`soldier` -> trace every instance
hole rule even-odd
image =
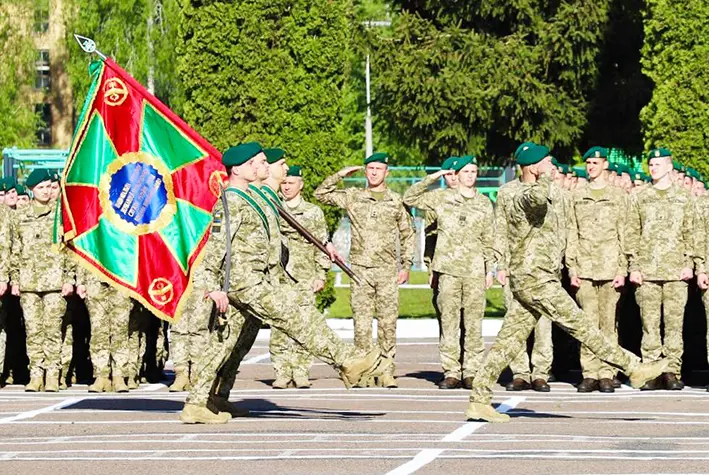
[[[11,211],[0,203],[0,297],[4,296],[8,289],[9,276],[10,272],[11,248],[12,244],[11,235]],[[2,303],[0,302],[0,341],[0,378],[4,370],[7,337],[6,332],[6,309],[2,308]],[[4,385],[5,381],[0,381],[0,386]]]
[[[490,403],[492,396],[492,387],[502,371],[514,355],[518,354],[539,317],[545,316],[558,324],[602,359],[624,370],[630,377],[632,386],[639,387],[666,369],[666,360],[643,364],[635,355],[608,341],[563,289],[560,280],[561,263],[566,243],[566,206],[558,188],[552,184],[550,174],[552,166],[548,148],[541,146],[532,146],[520,152],[517,162],[522,168],[522,186],[512,199],[508,238],[511,251],[509,272],[511,288],[514,296],[512,307],[508,312],[498,335],[481,368],[475,376],[466,418],[493,422],[508,422],[510,415],[497,413]],[[525,312],[517,312],[516,306],[525,306]]]
[[[26,189],[23,185],[17,184],[15,187],[18,197],[16,208],[20,208],[25,206],[30,203],[30,199],[29,194]]]
[[[342,378],[347,386],[358,383],[361,379],[380,375],[391,363],[390,359],[382,357],[380,350],[373,350],[364,355],[351,345],[343,343],[327,325],[324,317],[291,286],[274,286],[268,273],[271,250],[269,225],[263,210],[247,192],[249,183],[255,181],[257,170],[264,167],[265,156],[259,144],[252,142],[228,149],[222,159],[229,175],[227,194],[231,236],[225,237],[231,241],[230,266],[234,271],[229,274],[228,292],[215,289],[208,294],[222,314],[216,331],[211,334],[202,356],[197,364],[198,374],[179,419],[186,423],[224,423],[228,421],[234,408],[222,394],[213,392],[217,382],[217,373],[238,346],[243,326],[239,319],[244,315],[264,321],[294,339],[312,354],[339,370]],[[213,274],[213,282],[220,282],[224,277],[224,253],[214,252],[204,256],[205,269]],[[224,235],[218,235],[213,239],[222,240]]]
[[[486,305],[485,292],[493,283],[493,209],[489,198],[479,193],[475,187],[478,170],[477,159],[471,155],[454,160],[450,170],[442,170],[413,185],[404,196],[404,204],[434,214],[438,227],[438,239],[432,265],[433,270],[438,276],[438,307],[441,312],[439,354],[445,377],[438,386],[442,389],[452,389],[460,386],[461,380],[464,387],[471,390],[473,377],[482,362],[485,346],[482,334],[482,322]],[[458,189],[448,189],[443,192],[427,191],[428,187],[444,176],[455,173],[458,177]],[[461,349],[461,334],[464,340]]]
[[[289,276],[293,277],[297,282],[296,286],[315,303],[315,294],[324,289],[327,272],[331,264],[329,257],[321,252],[284,221],[281,230],[288,240],[289,257],[286,269]],[[272,385],[274,388],[283,389],[292,381],[296,388],[310,388],[309,373],[312,357],[296,343],[277,330],[272,330],[270,342],[270,353],[276,375],[276,379]],[[301,195],[304,184],[301,167],[290,165],[285,179],[280,187],[286,209],[321,242],[328,242],[328,233],[323,211],[316,205],[306,202]]]
[[[352,309],[355,332],[355,345],[366,350],[372,347],[372,320],[376,312],[378,325],[377,334],[379,346],[384,354],[393,360],[396,353],[396,321],[398,317],[398,286],[407,282],[412,261],[415,235],[411,218],[404,206],[400,195],[388,189],[385,182],[388,171],[388,153],[375,153],[365,160],[364,167],[367,184],[367,189],[352,188],[338,189],[337,185],[344,178],[364,168],[360,166],[346,168],[327,178],[315,191],[316,198],[325,204],[334,205],[346,210],[351,224],[351,242],[350,259],[353,270],[361,279],[361,283],[352,281],[350,301]],[[381,387],[397,387],[393,367],[377,381]],[[401,254],[397,260],[397,244]]]
[[[4,204],[8,207],[12,209],[16,209],[17,204],[18,200],[18,194],[16,188],[15,189],[16,183],[13,177],[5,177],[5,185],[6,189],[5,194]]]
[[[636,297],[641,313],[643,333],[641,347],[643,361],[657,361],[664,355],[669,362],[668,372],[664,374],[662,379],[649,382],[642,389],[650,390],[665,387],[671,390],[681,390],[684,386],[680,378],[683,348],[682,333],[685,307],[688,295],[687,281],[692,280],[696,256],[693,234],[694,201],[689,192],[671,182],[672,156],[669,150],[662,148],[651,150],[648,158],[653,184],[631,195],[627,237],[629,252],[630,281],[637,286]],[[664,320],[664,345],[660,335],[660,325]]]
[[[25,182],[32,191],[34,198],[31,205],[19,210],[13,215],[12,248],[10,280],[13,295],[19,296],[26,324],[28,354],[30,361],[30,382],[24,389],[31,392],[40,391],[44,387],[46,391],[55,392],[59,389],[59,381],[63,318],[66,310],[66,297],[73,293],[74,268],[65,251],[52,250],[52,232],[54,224],[54,215],[50,200],[51,175],[45,170],[34,170]]]
[[[76,294],[85,301],[89,314],[91,326],[90,353],[95,381],[87,390],[91,393],[109,392],[113,390],[119,393],[128,392],[130,388],[126,384],[124,371],[128,364],[128,330],[129,316],[132,306],[130,298],[124,295],[115,288],[100,280],[86,269],[80,267],[77,271],[76,284]]]
[[[60,194],[61,187],[60,186],[60,174],[56,171],[51,171],[51,187],[50,198],[51,202],[56,202]]]
[[[604,171],[608,165],[608,149],[601,147],[592,147],[583,156],[591,183],[577,188],[572,195],[569,224],[569,234],[566,260],[572,287],[579,289],[576,295],[579,305],[592,320],[592,324],[601,331],[608,340],[617,343],[616,322],[616,308],[620,297],[619,289],[624,287],[628,264],[624,248],[624,228],[626,213],[628,207],[626,194],[619,188],[607,185]],[[577,388],[578,392],[591,392],[596,390],[607,393],[614,392],[615,368],[597,358],[583,345],[580,350],[580,360],[584,378]]]
[[[534,329],[534,342],[530,358],[525,344],[518,355],[508,364],[513,376],[512,381],[506,385],[506,391],[522,391],[532,389],[539,392],[549,392],[551,388],[548,384],[553,358],[552,321],[540,317]],[[509,219],[512,211],[511,206],[515,195],[523,186],[521,179],[517,178],[499,187],[495,212],[495,234],[494,247],[497,265],[497,279],[503,287],[503,295],[507,311],[524,312],[524,308],[520,306],[513,307],[513,298],[509,283],[510,246],[508,237],[509,227]],[[514,155],[515,159],[524,151],[536,145],[532,142],[525,142],[519,146]],[[567,176],[564,184],[570,184],[571,178]],[[571,167],[565,166],[563,172],[569,172]]]

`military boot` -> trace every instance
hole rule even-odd
[[[101,393],[105,391],[110,392],[111,388],[111,383],[107,376],[99,375],[95,380],[88,388],[88,392],[93,393]]]
[[[589,393],[595,391],[599,389],[598,380],[594,378],[584,378],[581,383],[577,386],[577,392],[584,393]]]
[[[514,378],[511,382],[506,385],[506,391],[515,391],[515,392],[528,390],[531,389],[531,384],[527,381],[521,378]]]
[[[546,380],[539,378],[532,381],[532,388],[534,391],[541,392],[550,392],[550,387],[547,382]]]
[[[47,372],[46,375],[45,388],[45,392],[59,392],[59,372]]]
[[[185,404],[183,410],[180,414],[179,418],[183,423],[190,424],[196,424],[200,423],[205,424],[222,424],[226,423],[231,419],[231,415],[226,412],[219,412],[217,413],[213,412],[206,407],[204,407],[192,404]]]
[[[290,379],[286,377],[281,376],[277,376],[275,380],[273,381],[272,386],[273,389],[285,389],[289,386],[290,382]]]
[[[139,385],[138,380],[136,375],[130,375],[128,378],[128,386],[129,390],[139,389]]]
[[[664,373],[663,376],[664,382],[667,390],[680,390],[684,389],[684,384],[678,377],[678,376],[672,373]]]
[[[491,405],[471,402],[466,410],[465,415],[468,420],[480,420],[495,423],[502,423],[509,422],[510,418],[509,415],[497,412]]]
[[[471,390],[473,386],[474,380],[474,378],[470,376],[463,378],[462,383],[463,388]]]
[[[384,374],[378,378],[379,380],[379,384],[381,387],[388,388],[397,388],[398,384],[394,376],[388,373]]]
[[[667,368],[668,362],[666,358],[660,360],[651,362],[642,362],[644,363],[637,362],[631,365],[629,369],[629,375],[631,386],[637,389],[642,388],[645,384],[661,375]]]
[[[363,356],[355,357],[351,358],[344,362],[341,368],[340,375],[343,382],[348,389],[354,385],[358,384],[362,379],[380,376],[392,365],[393,361],[389,358],[382,356],[379,349],[372,349]]]
[[[613,393],[615,392],[615,388],[613,382],[613,380],[609,378],[603,378],[598,381],[598,384],[599,392],[604,393]]]
[[[125,382],[124,377],[119,374],[115,375],[114,375],[112,379],[113,383],[113,388],[115,392],[120,393],[125,393],[129,392],[129,389]]]
[[[455,389],[460,387],[460,385],[461,381],[459,379],[452,376],[447,376],[449,377],[445,377],[442,381],[440,381],[438,385],[439,389]]]
[[[184,391],[188,390],[190,386],[188,372],[186,368],[178,367],[180,368],[175,368],[175,379],[173,383],[169,388],[169,392],[177,392]]]
[[[25,392],[39,392],[44,389],[43,378],[41,375],[35,375],[31,377],[31,378],[29,383],[25,386]]]
[[[364,377],[356,384],[352,387],[359,388],[373,388],[377,386],[377,382],[375,378],[373,377]]]
[[[229,413],[232,418],[241,417],[248,417],[250,413],[248,409],[239,407],[227,400],[228,399],[218,395],[213,395],[209,397],[208,408],[213,411]]]
[[[296,388],[301,389],[307,389],[311,387],[311,383],[308,378],[307,376],[294,376],[293,378],[293,382]]]

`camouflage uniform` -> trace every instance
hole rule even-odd
[[[304,295],[312,299],[312,304],[315,305],[315,295],[312,291],[312,283],[317,280],[325,281],[327,272],[330,267],[330,258],[316,248],[287,223],[282,222],[282,232],[288,240],[289,258],[286,270],[298,283],[296,285]],[[281,332],[274,329],[271,334],[270,345],[271,360],[277,377],[291,380],[298,377],[308,379],[312,357],[300,346]],[[288,211],[321,242],[326,242],[328,237],[327,228],[323,212],[318,206],[307,202],[300,197],[298,203],[293,207],[288,206]]]
[[[693,236],[694,200],[688,191],[676,185],[672,185],[666,191],[659,191],[654,186],[643,189],[631,195],[628,217],[627,239],[629,251],[629,270],[642,272],[643,282],[635,293],[641,312],[643,331],[641,350],[644,361],[660,360],[663,354],[669,359],[668,372],[678,375],[681,371],[683,348],[683,322],[688,293],[687,283],[679,279],[682,268],[694,268],[696,253]],[[664,346],[660,334],[660,326],[664,313]]]
[[[709,237],[706,235],[709,230],[709,193],[696,198],[696,216],[695,220],[696,240],[695,244],[696,248],[697,259],[696,274],[707,273],[706,265],[709,260]],[[706,341],[708,362],[709,360],[709,291],[705,290],[701,290],[703,303],[705,308],[705,314],[707,321],[707,336]]]
[[[55,251],[52,247],[52,232],[54,224],[53,208],[34,203],[13,213],[12,226],[12,248],[10,277],[11,285],[20,285],[20,302],[24,315],[27,337],[27,351],[30,362],[30,378],[41,378],[46,370],[48,377],[58,377],[61,367],[61,346],[63,338],[62,331],[67,302],[61,294],[62,285],[74,283],[74,263],[70,261],[66,251]]]
[[[9,282],[11,250],[12,243],[11,230],[11,211],[5,206],[0,203],[0,281],[5,283]],[[2,304],[0,301],[0,375],[2,375],[4,368],[6,348],[6,311],[2,308]],[[7,293],[11,292],[8,288]]]
[[[176,374],[181,371],[187,376],[191,375],[194,379],[194,365],[201,355],[209,336],[209,325],[214,305],[213,301],[205,295],[206,291],[215,290],[206,288],[204,273],[200,264],[194,271],[192,285],[192,290],[183,307],[180,320],[176,323],[171,325],[170,332],[170,351]]]
[[[140,380],[141,371],[143,366],[143,358],[146,352],[147,342],[147,335],[150,324],[151,315],[142,305],[135,301],[131,301],[133,306],[129,315],[128,340],[128,361],[123,373],[129,380],[129,387],[135,388]]]
[[[234,271],[230,273],[228,297],[231,305],[239,311],[230,310],[224,319],[220,320],[217,330],[211,334],[202,356],[197,365],[197,378],[186,402],[204,407],[215,387],[224,388],[228,396],[229,384],[221,384],[231,376],[220,375],[220,381],[217,381],[217,372],[227,364],[237,368],[240,360],[232,355],[243,357],[252,343],[249,332],[243,332],[248,323],[258,319],[285,333],[318,358],[335,367],[341,367],[346,360],[357,355],[355,348],[343,343],[327,325],[323,315],[292,286],[280,286],[272,284],[272,277],[268,275],[270,255],[272,251],[269,234],[271,230],[263,210],[254,201],[253,205],[233,191],[227,191],[231,230],[231,266]],[[223,278],[224,253],[219,252],[206,253],[204,261],[206,270],[211,274],[211,287],[218,289]],[[224,243],[224,233],[213,238]]]
[[[530,358],[525,344],[520,352],[509,364],[514,379],[521,379],[529,383],[537,379],[548,380],[550,375],[553,358],[552,327],[551,321],[542,317],[538,321],[534,329],[534,343],[531,355],[531,369],[530,365]],[[513,298],[509,283],[510,276],[509,272],[510,250],[508,239],[508,219],[515,194],[524,187],[518,178],[505,184],[498,190],[495,213],[495,229],[494,248],[497,264],[497,271],[503,271],[508,272],[508,284],[504,286],[503,293],[507,317],[512,309],[515,312],[526,312],[523,306],[513,306]]]
[[[608,339],[617,342],[616,319],[616,308],[621,294],[612,285],[615,276],[627,276],[628,261],[625,250],[625,226],[628,203],[627,194],[620,188],[608,185],[601,189],[594,190],[587,184],[582,184],[572,193],[568,243],[566,257],[570,277],[577,277],[582,281],[576,296],[580,306]],[[615,378],[616,370],[593,355],[587,348],[582,346],[580,350],[580,359],[584,378],[599,380]]]
[[[639,358],[608,340],[561,287],[560,272],[567,239],[567,207],[561,191],[548,176],[543,176],[534,184],[523,184],[513,198],[508,219],[509,227],[508,240],[511,251],[509,264],[510,284],[514,299],[493,346],[486,357],[484,365],[475,377],[470,402],[489,404],[492,397],[492,388],[500,374],[512,357],[519,353],[539,317],[545,316],[562,327],[604,361],[625,370],[639,363]],[[517,306],[523,306],[526,312],[518,312]]]
[[[377,337],[382,353],[393,360],[396,352],[396,321],[398,317],[398,289],[397,276],[399,269],[407,270],[411,269],[415,235],[410,215],[404,207],[401,196],[387,188],[381,200],[377,200],[368,189],[351,188],[337,189],[342,178],[337,173],[326,179],[315,191],[316,198],[324,204],[334,205],[346,210],[351,224],[351,239],[350,260],[354,273],[361,279],[361,284],[352,281],[350,301],[355,329],[355,344],[366,351],[372,347],[372,321],[376,312],[378,323]],[[394,364],[387,370],[390,375],[394,374]],[[397,247],[400,252],[397,261]]]
[[[493,208],[489,198],[477,192],[472,198],[466,198],[456,189],[427,191],[428,187],[436,181],[435,177],[429,176],[414,185],[404,195],[405,204],[434,214],[437,221],[437,242],[431,269],[438,274],[438,305],[441,312],[439,353],[445,377],[460,379],[473,377],[482,362],[485,348],[482,332],[482,323],[486,302],[485,276],[493,270],[494,256],[493,247]],[[461,331],[464,337],[461,353]]]

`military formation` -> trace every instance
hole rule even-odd
[[[239,368],[264,323],[271,327],[270,354],[275,374],[273,388],[310,388],[309,371],[314,356],[337,370],[345,386],[397,388],[395,369],[398,286],[407,282],[413,258],[415,234],[411,208],[423,213],[426,226],[425,258],[440,328],[439,353],[443,374],[440,389],[465,388],[471,390],[467,418],[502,423],[510,417],[497,413],[491,405],[492,387],[506,366],[514,373],[508,391],[548,391],[553,355],[552,322],[581,342],[582,379],[578,392],[613,392],[620,384],[619,371],[629,377],[631,385],[642,389],[682,389],[683,322],[689,282],[695,280],[702,291],[709,290],[708,259],[709,196],[697,171],[683,169],[666,148],[652,150],[648,156],[649,176],[610,162],[607,148],[593,147],[584,154],[585,169],[579,170],[557,163],[546,146],[525,141],[514,153],[520,176],[500,188],[495,205],[475,187],[479,169],[476,156],[452,157],[402,196],[386,187],[389,155],[375,152],[360,166],[346,168],[325,179],[313,194],[323,204],[343,208],[351,227],[350,263],[357,278],[350,281],[355,344],[344,343],[328,326],[315,298],[324,288],[331,261],[341,259],[330,241],[322,208],[303,199],[304,177],[301,167],[288,165],[286,151],[250,142],[227,149],[222,159],[227,171],[223,200],[214,209],[212,231],[180,321],[170,327],[169,349],[176,375],[170,391],[189,391],[180,419],[186,423],[219,423],[248,415],[248,410],[228,400]],[[5,179],[1,185],[0,234],[0,293],[3,297],[3,329],[17,300],[26,336],[29,378],[26,391],[58,391],[71,382],[73,319],[67,302],[80,300],[88,312],[91,325],[89,348],[93,374],[89,392],[126,392],[138,386],[147,355],[148,340],[154,341],[156,361],[167,361],[166,329],[127,297],[105,283],[53,243],[54,217],[60,185],[57,174],[35,169],[23,187]],[[633,285],[642,320],[641,358],[618,346],[616,312],[623,288]],[[507,313],[495,342],[486,355],[482,331],[487,291],[496,279],[503,287]],[[363,169],[367,187],[340,187],[344,178]],[[11,342],[0,332],[0,355]],[[529,357],[526,339],[534,331],[534,346]],[[311,232],[309,237],[293,226],[294,220]],[[324,243],[329,255],[320,252],[313,240]],[[375,317],[377,342],[372,342]]]

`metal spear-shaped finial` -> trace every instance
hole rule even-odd
[[[76,34],[74,34],[74,37],[79,44],[83,51],[90,54],[95,53],[102,59],[106,59],[106,56],[98,50],[97,50],[95,41],[89,38]]]

